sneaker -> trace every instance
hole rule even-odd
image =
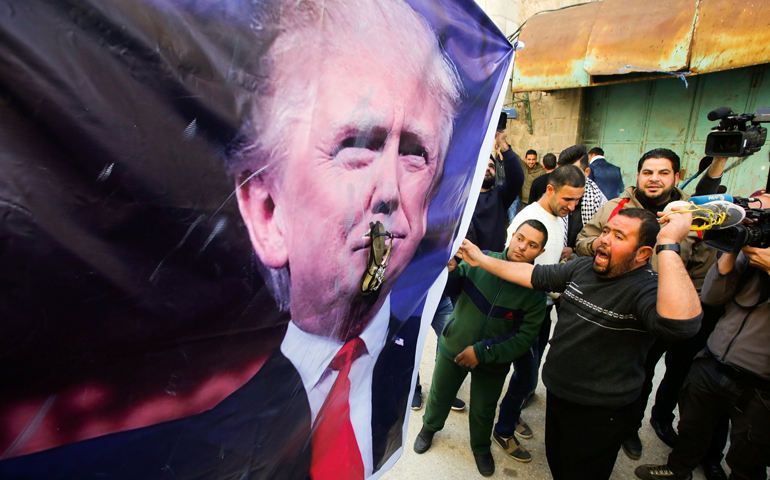
[[[692,476],[691,474],[684,476],[674,474],[668,467],[669,466],[665,465],[643,465],[636,468],[635,473],[637,477],[643,480],[691,480]]]
[[[624,452],[627,456],[633,460],[639,460],[642,454],[642,443],[639,437],[638,432],[634,432],[633,434],[622,443],[622,448]]]
[[[478,470],[481,475],[485,477],[489,477],[494,474],[495,468],[494,460],[491,454],[492,453],[480,455],[475,453],[474,456]]]
[[[533,433],[531,429],[527,423],[520,417],[518,419],[518,424],[514,433],[523,439],[530,439],[533,437]]]
[[[451,407],[452,410],[457,411],[464,411],[466,408],[466,403],[462,400],[456,397]]]
[[[699,209],[692,212],[693,220],[693,229],[701,230],[706,229],[711,229],[716,230],[728,228],[741,222],[745,217],[745,210],[741,207],[731,202],[720,200],[702,204],[695,207]]]
[[[532,456],[523,445],[521,445],[517,439],[513,436],[509,438],[505,438],[501,436],[496,432],[493,432],[493,438],[498,445],[503,449],[508,456],[520,462],[526,463],[532,461]]]
[[[419,454],[425,453],[431,446],[432,442],[432,439],[436,432],[430,430],[424,426],[421,429],[421,430],[416,438],[414,445],[414,451]]]
[[[422,407],[422,401],[421,388],[416,388],[413,393],[413,398],[411,404],[411,409],[416,411],[421,409]]]

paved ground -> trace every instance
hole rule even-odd
[[[413,443],[422,425],[423,410],[411,412],[403,455],[392,469],[381,477],[383,480],[464,479],[484,478],[477,471],[469,443],[468,420],[467,412],[451,412],[444,429],[435,435],[431,449],[422,455],[413,452]],[[523,411],[522,418],[528,422],[534,433],[533,439],[521,441],[534,456],[530,463],[521,463],[507,456],[499,446],[493,442],[492,451],[497,470],[492,478],[514,478],[538,480],[552,479],[546,460],[544,444],[545,389],[540,382],[535,395],[529,407]],[[665,463],[670,449],[658,439],[647,421],[652,402],[649,403],[645,422],[640,434],[644,447],[642,458],[635,462],[620,451],[611,480],[635,480],[634,470],[638,465],[650,463],[655,464]],[[430,331],[423,352],[420,370],[424,401],[427,397],[432,377],[436,336]],[[470,397],[470,375],[461,388],[458,396],[467,402]],[[654,382],[656,388],[665,370],[664,363],[660,361]],[[693,480],[705,480],[700,466],[694,473]]]

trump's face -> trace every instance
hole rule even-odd
[[[400,69],[397,55],[385,58],[362,51],[342,53],[325,58],[313,84],[313,102],[291,127],[293,133],[286,140],[287,154],[280,168],[282,173],[272,186],[260,186],[259,181],[247,192],[239,194],[239,201],[257,252],[263,261],[274,267],[288,264],[291,280],[291,319],[305,331],[342,340],[358,335],[376,313],[398,277],[410,261],[425,233],[428,204],[440,173],[445,142],[440,134],[448,119],[419,77]],[[394,237],[391,258],[378,302],[369,307],[361,301],[361,280],[367,265],[370,241],[363,236],[369,231],[369,223],[380,221]],[[267,242],[254,241],[263,220],[251,222],[252,212],[262,220],[267,209],[274,237]],[[268,243],[269,252],[259,243]]]

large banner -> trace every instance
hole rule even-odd
[[[0,479],[314,479],[379,477],[402,451],[409,400],[426,331],[441,289],[442,272],[472,212],[513,55],[510,44],[472,0],[6,0],[0,3]]]

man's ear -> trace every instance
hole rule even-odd
[[[654,251],[653,247],[647,246],[642,246],[637,250],[636,259],[637,263],[644,263],[648,261],[652,256]]]
[[[275,197],[272,192],[271,184],[260,175],[255,176],[249,171],[243,171],[236,180],[236,195],[240,212],[248,231],[251,242],[257,255],[265,266],[276,268],[282,267],[287,263],[288,259],[283,222],[276,214],[276,208]]]
[[[591,172],[591,168],[589,167],[588,166],[584,172],[586,178],[588,178],[589,177]]]
[[[549,184],[547,184],[546,191],[549,195],[554,195],[556,191],[553,185]]]
[[[674,186],[677,187],[679,184],[679,180],[680,176],[678,171],[675,175],[675,182]]]
[[[547,249],[543,248],[541,250],[535,258],[540,257],[538,256],[542,255],[545,251]]]

